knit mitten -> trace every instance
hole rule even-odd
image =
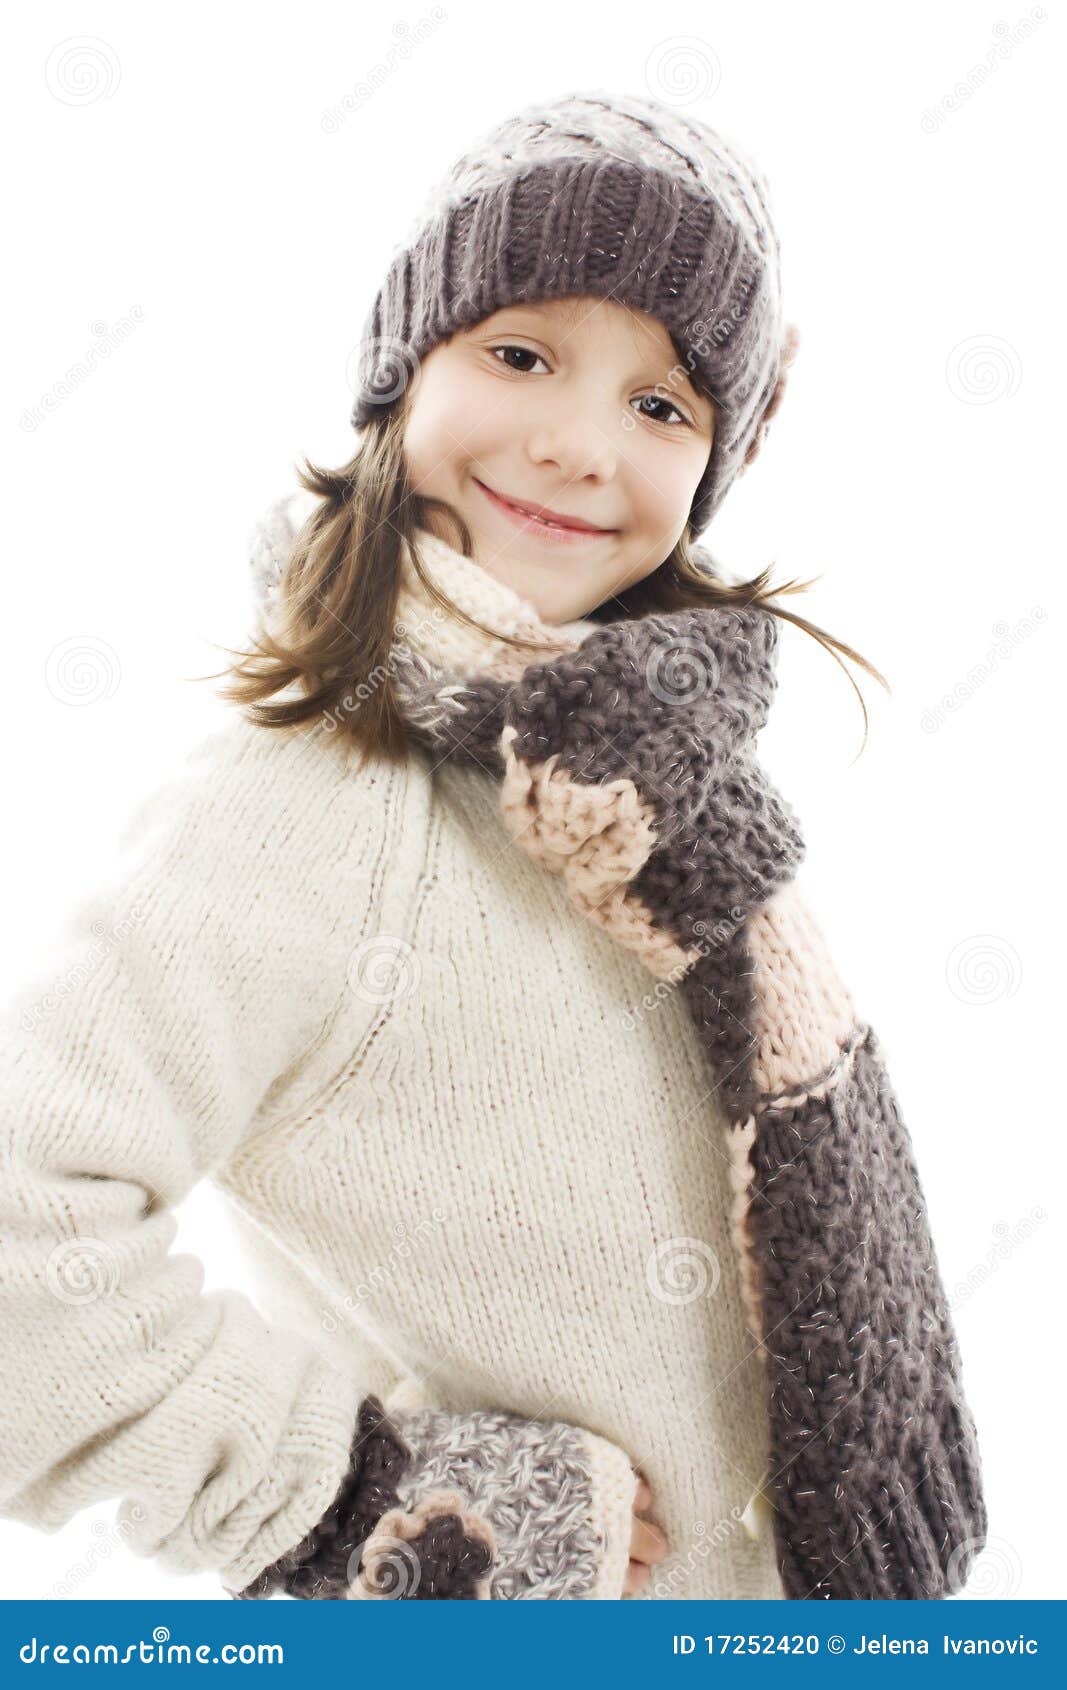
[[[304,1540],[233,1595],[240,1599],[263,1599],[279,1589],[300,1599],[580,1599],[621,1597],[628,1562],[637,1476],[625,1454],[608,1440],[566,1423],[533,1420],[502,1411],[451,1412],[429,1409],[386,1412],[379,1398],[369,1394],[360,1404],[349,1468],[330,1507]]]

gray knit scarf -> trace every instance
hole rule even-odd
[[[734,1223],[747,1320],[761,1360],[770,1430],[770,1498],[779,1570],[789,1599],[928,1599],[961,1589],[988,1528],[975,1427],[962,1390],[960,1357],[909,1140],[874,1032],[853,1006],[796,882],[805,847],[796,818],[755,759],[755,741],[774,696],[778,620],[761,607],[688,609],[609,623],[543,624],[525,601],[440,541],[421,535],[419,558],[453,599],[482,620],[503,608],[510,630],[556,641],[546,658],[468,635],[434,606],[404,555],[406,581],[391,679],[411,734],[433,756],[474,762],[498,785],[502,819],[516,847],[561,879],[577,907],[684,995],[709,1063],[734,1181]]]

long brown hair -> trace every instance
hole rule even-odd
[[[296,468],[301,485],[321,500],[295,538],[286,562],[273,629],[257,628],[251,650],[231,650],[222,697],[244,707],[250,720],[274,729],[297,729],[314,718],[327,716],[368,757],[373,753],[401,762],[409,752],[409,737],[390,685],[390,663],[401,578],[401,541],[407,541],[416,570],[432,600],[464,623],[492,634],[442,593],[423,570],[415,537],[434,512],[455,530],[454,546],[473,557],[472,535],[460,514],[444,501],[416,494],[410,487],[403,453],[406,395],[362,428],[354,456],[338,470],[314,466],[307,458]],[[812,582],[771,585],[771,565],[748,581],[725,582],[705,546],[693,545],[688,525],[666,560],[647,576],[586,614],[588,620],[606,621],[692,607],[759,605],[814,637],[840,664],[861,701],[866,743],[867,713],[863,695],[837,653],[848,655],[890,691],[884,677],[862,655],[818,626],[775,602],[776,596],[805,592]],[[779,381],[739,473],[755,458],[769,423],[779,406],[799,337],[791,324],[784,342]],[[519,636],[499,634],[495,637],[536,654],[543,645]]]

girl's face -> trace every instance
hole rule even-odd
[[[692,500],[708,462],[713,439],[714,406],[694,389],[660,319],[606,299],[571,296],[532,304],[505,307],[433,348],[422,361],[409,400],[403,455],[415,493],[445,500],[465,519],[473,539],[475,560],[533,604],[544,620],[556,623],[577,619],[655,570],[668,556],[685,527]],[[508,500],[590,525],[590,530],[559,530],[515,510]],[[450,538],[430,517],[434,533]]]

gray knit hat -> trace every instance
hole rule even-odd
[[[593,92],[529,106],[489,131],[438,182],[406,241],[398,247],[356,350],[357,396],[350,422],[358,428],[402,395],[423,357],[438,343],[509,304],[570,295],[607,296],[660,318],[707,385],[718,410],[712,453],[690,509],[691,530],[697,535],[711,518],[777,402],[776,388],[793,346],[783,346],[779,241],[770,216],[766,181],[741,150],[705,125],[648,98]]]

